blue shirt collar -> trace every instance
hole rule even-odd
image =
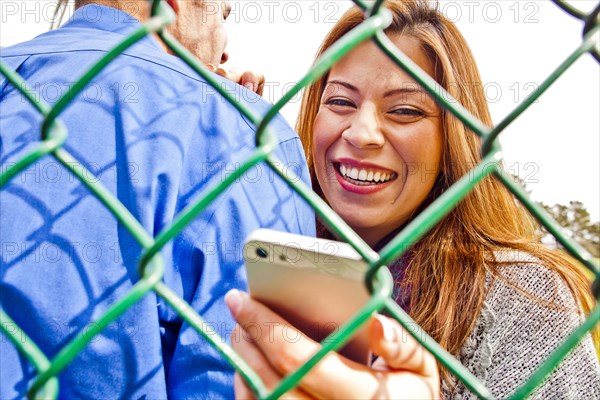
[[[125,12],[115,8],[97,4],[89,4],[77,9],[69,20],[60,29],[68,29],[72,28],[79,29],[92,29],[116,33],[124,36],[128,35],[142,27],[142,24],[133,16]],[[156,47],[162,50],[162,48],[155,38],[151,35],[147,35],[138,42]]]

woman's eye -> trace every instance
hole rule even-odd
[[[416,120],[425,117],[425,113],[419,110],[412,108],[400,108],[390,111],[389,113],[395,116],[401,117],[403,119]]]
[[[350,101],[345,99],[337,98],[332,98],[334,99],[329,99],[325,101],[326,105],[342,107],[354,107],[354,104]]]

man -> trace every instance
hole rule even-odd
[[[59,118],[70,134],[62,147],[78,160],[77,168],[92,181],[98,181],[118,198],[153,237],[170,225],[184,208],[228,176],[254,152],[255,127],[181,60],[168,54],[153,37],[147,36],[110,63],[72,102]],[[0,188],[0,296],[2,308],[17,324],[1,321],[4,329],[27,341],[25,334],[51,359],[78,333],[95,335],[94,323],[139,280],[138,263],[143,249],[128,231],[58,160],[47,155]],[[60,398],[112,399],[121,398],[231,398],[233,394],[233,369],[155,293],[150,292],[92,340],[60,374]],[[314,215],[308,206],[263,163],[242,176],[160,252],[165,262],[164,283],[193,307],[222,338],[228,337],[235,325],[222,299],[231,288],[246,289],[241,246],[248,233],[259,226],[314,235]],[[78,1],[75,14],[62,28],[3,51],[1,61],[27,81],[33,96],[52,105],[93,64],[150,16],[146,0],[124,1]],[[187,47],[215,69],[227,59],[223,24],[228,10],[199,1],[167,1],[178,13],[178,21],[170,31]],[[42,117],[2,75],[0,79],[0,159],[3,173],[40,143]],[[23,398],[37,373],[34,368],[4,335],[0,335],[0,399]],[[308,183],[308,175],[299,139],[279,116],[269,125],[278,135],[277,157]],[[217,76],[226,90],[259,114],[267,112],[268,104],[245,88]],[[258,92],[261,80],[248,73],[234,79]]]

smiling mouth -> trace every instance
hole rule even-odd
[[[334,166],[341,176],[346,180],[353,184],[361,186],[368,185],[379,185],[390,181],[397,178],[397,174],[393,172],[384,170],[380,170],[372,168],[361,168],[341,163],[334,163]]]

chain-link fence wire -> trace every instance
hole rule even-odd
[[[374,312],[385,310],[398,321],[453,374],[481,399],[494,398],[489,390],[459,362],[430,337],[416,332],[414,322],[391,298],[393,282],[385,266],[402,255],[408,243],[415,243],[456,206],[478,182],[490,175],[498,179],[565,248],[593,274],[592,292],[596,300],[596,306],[581,325],[571,333],[510,397],[514,399],[526,398],[600,320],[600,310],[597,300],[600,296],[600,270],[588,252],[563,233],[559,225],[538,205],[531,200],[522,186],[501,168],[502,152],[497,140],[500,133],[538,98],[582,55],[589,53],[599,62],[600,3],[591,13],[587,14],[562,1],[552,0],[558,7],[584,23],[582,42],[533,93],[495,127],[487,127],[472,115],[393,44],[383,31],[391,22],[391,15],[385,8],[385,0],[379,0],[368,4],[363,0],[352,0],[368,17],[321,56],[303,78],[261,118],[248,107],[235,101],[234,96],[223,89],[208,70],[164,28],[176,19],[173,10],[162,0],[152,0],[152,17],[137,30],[108,52],[88,71],[51,107],[36,99],[34,93],[17,73],[0,62],[0,72],[44,116],[39,142],[36,147],[0,175],[0,188],[30,165],[46,155],[54,157],[91,191],[144,248],[139,263],[139,280],[124,297],[111,306],[105,314],[85,327],[50,360],[21,328],[8,330],[17,325],[0,307],[1,331],[35,368],[37,375],[28,393],[29,397],[56,398],[59,392],[58,376],[89,342],[100,332],[149,292],[153,291],[194,328],[244,377],[259,398],[276,398],[297,385],[304,375],[329,352],[340,348]],[[192,220],[244,173],[258,163],[265,163],[307,201],[327,226],[356,249],[370,265],[364,281],[372,295],[370,301],[347,323],[323,341],[323,347],[299,369],[284,378],[274,390],[269,391],[254,371],[231,349],[193,309],[162,282],[164,268],[160,250]],[[332,65],[364,40],[373,40],[389,58],[394,61],[430,93],[432,97],[482,139],[482,161],[459,180],[408,225],[377,254],[359,236],[308,187],[282,168],[273,152],[277,144],[275,133],[270,130],[269,124],[285,104],[304,88],[324,75]],[[71,154],[62,147],[69,133],[58,118],[69,104],[108,64],[125,50],[153,31],[178,56],[207,81],[257,127],[256,150],[235,172],[206,192],[177,216],[173,224],[153,238],[123,205]]]

